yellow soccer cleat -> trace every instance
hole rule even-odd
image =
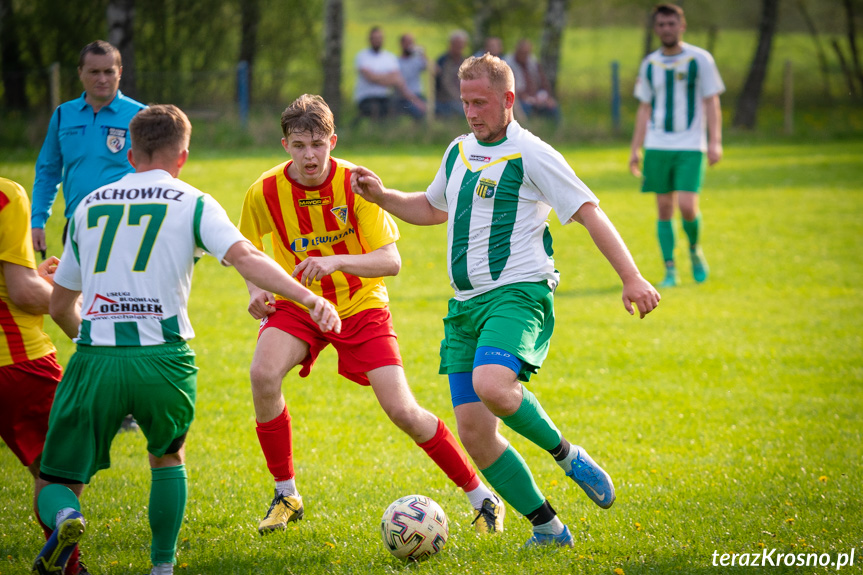
[[[495,502],[488,498],[484,500],[481,507],[477,512],[477,516],[472,523],[478,534],[501,533],[504,529],[504,525],[505,507],[499,498],[495,497]]]
[[[304,515],[304,511],[301,495],[284,496],[276,492],[275,496],[265,517],[259,524],[258,529],[260,534],[264,535],[277,530],[285,530],[288,523],[302,519]]]

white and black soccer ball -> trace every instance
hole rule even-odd
[[[383,515],[381,522],[381,534],[386,549],[397,558],[421,561],[437,553],[442,549],[448,538],[448,520],[442,508],[431,498],[420,495],[409,495],[398,499],[389,505]]]

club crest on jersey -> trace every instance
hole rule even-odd
[[[112,153],[116,153],[122,150],[125,146],[127,130],[119,128],[108,128],[108,131],[106,143],[107,147]]]
[[[677,74],[677,79],[678,81],[682,81],[686,79],[687,77],[687,73],[684,71],[679,71]]]
[[[290,249],[294,252],[305,252],[309,245],[309,240],[305,238],[299,238],[290,243]]]
[[[328,197],[322,198],[311,198],[299,199],[298,202],[299,207],[321,206],[328,205],[332,202],[332,199]]]
[[[481,178],[479,182],[475,193],[481,198],[493,198],[497,182],[491,179]]]
[[[330,210],[333,215],[337,217],[337,219],[343,223],[343,224],[347,224],[347,220],[348,214],[346,205],[345,205],[335,207]]]

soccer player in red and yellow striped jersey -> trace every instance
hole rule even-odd
[[[43,330],[43,315],[48,312],[53,272],[59,260],[55,257],[49,258],[37,268],[31,236],[30,219],[30,203],[23,187],[11,180],[0,178],[0,437],[36,480],[38,473],[56,387],[62,376],[62,370],[56,360],[56,350],[48,335]],[[76,550],[66,566],[66,575],[80,573]],[[46,538],[52,531],[43,525]]]
[[[296,486],[293,464],[291,420],[281,388],[282,379],[295,365],[301,365],[300,376],[307,377],[320,351],[331,343],[339,355],[338,373],[360,385],[371,386],[383,410],[400,429],[409,435],[468,497],[477,513],[476,529],[481,532],[502,531],[504,511],[501,501],[484,485],[450,430],[438,417],[418,405],[406,381],[383,278],[398,274],[401,263],[396,244],[398,229],[389,215],[377,206],[354,194],[349,183],[352,164],[330,156],[337,143],[333,114],[320,96],[302,95],[282,113],[283,146],[292,159],[265,172],[247,191],[238,228],[253,244],[262,249],[264,237],[271,234],[275,260],[311,290],[334,303],[342,319],[341,334],[321,333],[303,307],[248,284],[250,295],[249,313],[262,322],[250,371],[258,437],[270,471],[275,479],[275,496],[265,518],[258,524],[261,535],[286,528],[287,523],[303,518],[304,508]]]

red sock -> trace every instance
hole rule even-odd
[[[76,546],[70,556],[66,564],[63,575],[78,575],[80,570],[79,563],[79,548]],[[44,524],[37,514],[36,518],[44,533],[46,540],[50,538],[52,531],[48,526]]]
[[[292,450],[291,419],[286,406],[283,412],[273,420],[265,423],[257,422],[256,431],[269,469],[276,481],[286,480],[294,477]]]
[[[454,436],[442,420],[438,419],[438,425],[437,430],[433,438],[423,444],[418,444],[457,486],[467,491],[474,489],[478,486],[479,480],[476,472],[470,463],[467,455],[459,444]]]

